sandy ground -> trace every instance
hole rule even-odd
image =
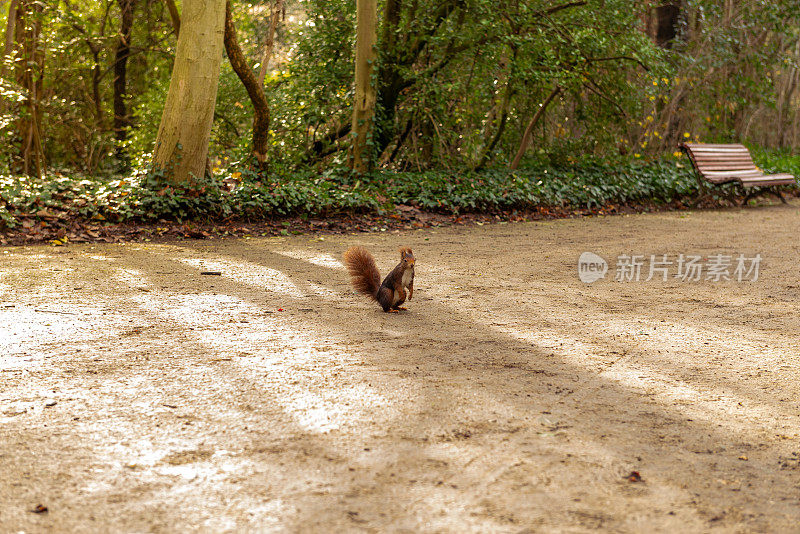
[[[800,205],[479,226],[364,235],[0,249],[0,532],[222,532],[233,531],[554,532],[797,532],[800,524],[800,305],[799,256]],[[613,281],[616,257],[629,254],[762,255],[758,282]],[[417,256],[415,294],[407,312],[390,315],[353,293],[338,258],[351,243],[368,246],[384,273],[398,262],[397,246],[410,245]],[[579,281],[575,264],[582,251],[596,252],[612,263],[606,279],[587,285]],[[202,270],[222,271],[222,276],[200,276]],[[48,513],[30,512],[41,503]]]

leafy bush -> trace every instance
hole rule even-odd
[[[516,209],[542,206],[574,209],[595,208],[608,205],[646,202],[665,204],[678,200],[688,200],[697,194],[698,185],[692,169],[684,158],[653,162],[632,161],[613,163],[590,161],[575,165],[558,167],[539,165],[513,171],[498,169],[460,173],[443,171],[411,172],[377,171],[360,179],[342,167],[319,173],[309,170],[281,176],[264,177],[246,170],[198,181],[190,187],[165,186],[158,176],[142,175],[112,180],[91,180],[58,175],[42,179],[0,177],[0,225],[14,227],[24,217],[53,217],[53,210],[62,212],[62,218],[98,219],[116,222],[167,219],[179,220],[237,218],[261,219],[302,214],[317,216],[346,212],[384,212],[392,210],[396,204],[411,204],[426,210],[454,213]],[[765,171],[791,172],[800,177],[800,157],[785,153],[756,152],[756,160]],[[734,185],[711,190],[720,197],[729,194]],[[226,179],[240,182],[232,193],[223,186]]]
[[[680,164],[666,163],[632,163],[613,165],[591,163],[568,167],[530,167],[516,171],[494,170],[456,175],[438,172],[417,173],[398,173],[388,179],[387,196],[399,202],[417,203],[426,209],[442,209],[453,212],[527,207],[540,205],[579,208],[592,208],[616,202],[649,201],[664,203],[694,194],[698,188],[690,169]]]

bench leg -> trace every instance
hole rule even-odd
[[[691,203],[691,207],[693,208],[697,208],[701,202],[705,200],[711,196],[711,193],[708,191],[701,190]]]
[[[698,173],[694,173],[698,184],[698,192],[691,204],[691,208],[697,208],[701,202],[710,196],[711,194],[704,181]]]
[[[776,196],[782,203],[786,204],[788,203],[786,199],[780,190],[769,187],[754,187],[750,193],[746,197],[742,205],[746,204],[746,203],[750,198],[754,198],[758,196],[766,194],[770,194]]]
[[[728,197],[728,199],[732,205],[737,205],[737,196],[742,195],[746,195],[746,190],[739,184],[736,185],[738,186],[733,188]],[[744,204],[739,204],[742,205]]]
[[[740,205],[743,206],[747,204],[749,200],[758,196],[765,194],[771,194],[775,196],[780,199],[782,203],[786,204],[788,203],[786,199],[780,190],[767,187],[768,188],[754,187],[745,197]]]
[[[741,206],[743,207],[747,205],[750,199],[753,199],[763,193],[757,189],[759,188],[753,188],[750,192],[746,194],[740,205]]]
[[[752,196],[753,191],[748,191],[741,182],[736,182],[736,189],[741,192],[743,196],[742,200],[739,202],[739,206],[742,207],[746,206],[753,195]]]

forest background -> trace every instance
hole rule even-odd
[[[628,204],[685,205],[698,189],[688,161],[677,148],[680,142],[745,142],[762,169],[800,174],[800,78],[800,13],[793,2],[679,0],[667,2],[618,0],[550,1],[420,0],[229,0],[72,0],[68,1],[0,0],[0,24],[5,29],[0,79],[0,225],[36,237],[81,240],[88,237],[79,220],[101,225],[124,222],[262,220],[293,216],[325,218],[345,213],[391,214],[419,210],[446,213],[589,209],[597,212]],[[724,202],[733,187],[721,188],[715,202]]]

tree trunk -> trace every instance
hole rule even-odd
[[[164,181],[174,184],[190,184],[204,176],[222,58],[225,12],[225,0],[185,0],[183,7],[183,22],[177,43],[176,54],[168,93],[156,141],[154,160],[154,169],[163,172]]]
[[[430,168],[430,164],[433,156],[434,150],[435,129],[431,117],[426,115],[421,120],[419,126],[419,144],[420,142],[418,165],[418,171],[422,171],[423,164],[425,168]]]
[[[399,62],[403,51],[408,48],[407,44],[399,42],[402,35],[408,36],[412,33],[410,27],[400,28],[403,0],[386,0],[383,14],[381,44],[381,53],[385,59],[380,62],[378,74],[377,103],[377,115],[375,121],[376,129],[375,140],[378,153],[382,153],[385,148],[390,144],[395,135],[394,126],[397,102],[401,91],[407,84],[401,75]],[[409,26],[413,25],[416,15],[417,1],[409,9],[407,20]]]
[[[16,80],[25,93],[25,97],[21,104],[21,111],[17,120],[17,132],[20,151],[12,166],[15,171],[30,176],[40,177],[44,170],[44,159],[41,132],[41,120],[40,101],[43,85],[44,63],[44,54],[40,47],[39,39],[41,31],[41,22],[40,17],[43,9],[40,3],[27,0],[22,0],[17,8],[14,32],[17,52],[15,70]]]
[[[133,22],[133,15],[135,0],[117,0],[121,14],[121,22],[114,66],[113,98],[114,114],[113,128],[116,141],[116,152],[118,160],[122,163],[123,167],[127,168],[129,164],[125,143],[127,139],[127,131],[130,126],[130,122],[125,101],[127,89],[127,62],[130,55],[130,46]]]
[[[4,44],[0,58],[0,78],[6,77],[7,73],[7,66],[6,61],[9,55],[12,53],[15,41],[15,31],[17,12],[18,0],[11,0],[8,11],[8,14],[4,37]],[[4,99],[0,99],[0,115],[5,114],[8,107],[8,102]]]
[[[530,121],[524,133],[518,150],[510,166],[510,169],[514,170],[518,168],[522,158],[530,143],[530,138],[534,128],[540,119],[548,105],[561,91],[561,87],[556,85],[546,99],[540,106]]]
[[[434,12],[431,24],[420,24],[416,17],[417,2],[413,2],[402,29],[400,28],[402,0],[387,0],[384,11],[381,45],[381,52],[383,59],[380,63],[377,79],[377,113],[374,144],[376,153],[381,154],[395,137],[395,118],[398,104],[402,91],[416,83],[414,76],[403,72],[411,69],[445,20],[462,4],[457,0],[446,0],[440,3]],[[439,67],[446,65],[453,56],[445,51],[445,58],[439,63]],[[401,34],[406,37],[400,39]]]
[[[352,168],[357,174],[362,174],[370,170],[372,163],[372,150],[370,140],[375,108],[376,97],[375,88],[371,79],[376,56],[375,46],[377,39],[377,0],[357,0],[357,33],[355,57],[355,98],[351,129],[354,134],[352,146],[351,159]]]
[[[224,42],[226,53],[233,69],[243,84],[247,91],[254,109],[254,114],[252,148],[252,153],[261,169],[266,169],[266,156],[268,148],[270,116],[269,105],[262,86],[253,71],[248,64],[240,47],[236,35],[236,31],[231,15],[230,2],[226,2],[226,8]]]
[[[685,0],[674,0],[664,2],[660,5],[653,7],[647,16],[647,30],[649,35],[655,44],[660,47],[669,49],[677,39],[681,37],[681,25],[686,23]]]
[[[490,111],[487,118],[484,135],[484,145],[474,162],[473,166],[473,170],[479,170],[483,168],[489,160],[494,149],[501,138],[507,125],[508,113],[511,99],[514,93],[513,82],[518,48],[514,47],[510,61],[506,54],[503,55],[500,64],[500,68],[505,77],[505,86],[502,97],[495,104]],[[496,124],[496,129],[494,135],[490,137],[491,128]]]
[[[284,4],[284,0],[275,0],[272,10],[266,43],[259,71],[258,80],[259,84],[263,85],[270,60],[273,52],[275,35],[279,17],[283,9]]]
[[[10,55],[13,49],[15,38],[15,30],[18,5],[18,0],[11,0],[8,13],[3,52],[3,57]],[[0,68],[2,70],[1,74],[5,72],[5,63]]]
[[[92,86],[92,96],[94,105],[95,121],[98,130],[103,131],[104,125],[101,92],[101,83],[103,75],[103,70],[101,66],[100,55],[102,49],[101,45],[94,43],[91,39],[87,39],[86,41],[92,55],[93,61],[93,65],[91,74]]]
[[[403,90],[412,86],[416,81],[413,75],[407,73],[416,62],[432,37],[441,25],[460,4],[459,0],[447,0],[438,7],[433,17],[433,25],[418,23],[415,15],[418,5],[416,0],[412,1],[407,18],[401,17],[403,0],[386,0],[383,12],[381,47],[381,58],[375,78],[377,87],[372,88],[376,98],[373,104],[372,155],[382,154],[395,137],[395,118],[399,99]],[[318,156],[325,151],[325,143],[315,142],[306,158],[307,161]],[[333,141],[351,132],[352,123],[331,133],[329,140]],[[446,65],[450,57],[438,63],[440,67]],[[401,18],[405,21],[401,29],[400,25]]]
[[[500,117],[495,134],[491,139],[484,147],[473,166],[474,171],[480,170],[485,166],[489,159],[492,152],[503,135],[507,123],[508,115],[508,109],[513,91],[510,86],[507,86],[500,104],[498,105]],[[488,123],[487,125],[487,133],[488,131]]]

